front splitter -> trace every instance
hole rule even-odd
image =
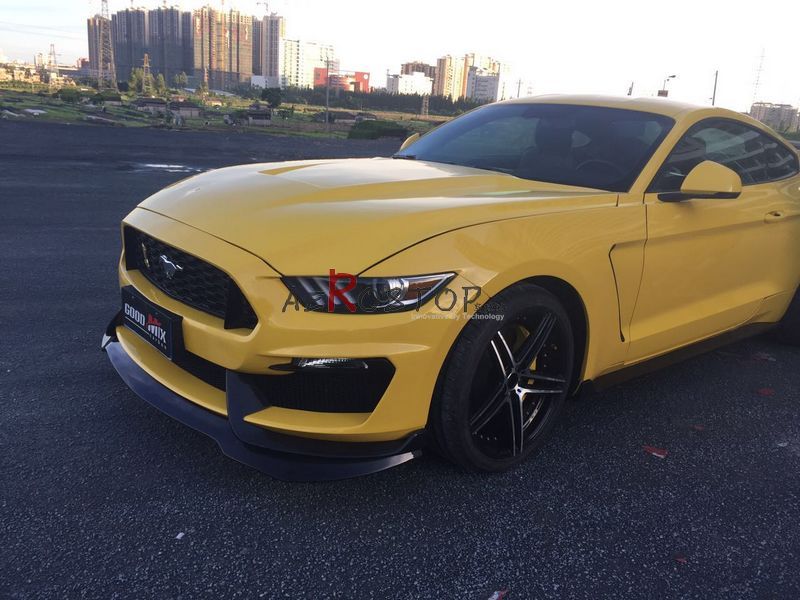
[[[351,443],[322,441],[281,434],[237,422],[238,435],[229,419],[205,409],[174,392],[157,381],[136,363],[115,338],[107,334],[103,339],[102,345],[114,367],[128,387],[144,400],[172,418],[214,439],[225,455],[272,477],[283,481],[320,481],[344,479],[374,473],[407,462],[421,454],[422,436],[419,432],[396,442],[357,442]],[[233,373],[228,371],[228,407],[241,405],[230,395],[238,390],[243,393],[242,401],[248,403],[246,388]]]

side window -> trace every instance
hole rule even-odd
[[[684,179],[697,164],[706,160],[717,162],[730,168],[741,177],[743,185],[757,184],[790,176],[798,172],[797,157],[775,139],[743,124],[725,119],[709,119],[693,126],[677,144],[656,176],[649,189],[650,192],[666,192],[679,191]]]
[[[769,140],[771,143],[766,152],[767,171],[770,180],[777,180],[797,175],[800,171],[800,161],[796,153],[793,152],[775,140]]]

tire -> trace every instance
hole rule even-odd
[[[775,331],[776,337],[781,342],[786,344],[800,346],[800,288],[796,293],[786,313]]]
[[[572,327],[566,311],[553,294],[531,283],[519,283],[504,290],[478,311],[481,318],[471,319],[457,339],[444,366],[431,409],[430,421],[437,445],[446,457],[464,469],[475,472],[494,472],[506,470],[520,463],[538,450],[550,434],[569,393],[574,371],[574,343]],[[501,321],[489,315],[502,315]]]

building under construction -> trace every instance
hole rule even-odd
[[[252,18],[234,10],[223,12],[207,7],[194,10],[193,16],[194,76],[206,83],[209,88],[225,89],[234,88],[241,84],[250,84],[253,73],[253,63]]]
[[[87,23],[90,69],[95,76],[108,82],[127,81],[134,69],[143,67],[144,55],[149,55],[152,75],[162,74],[170,83],[180,73],[193,74],[194,61],[192,13],[172,7],[160,7],[156,9],[131,8],[118,11],[109,18],[107,10],[107,2],[103,1],[103,13],[90,17]]]
[[[148,32],[148,23],[145,11],[140,9],[126,9],[117,12],[111,16],[112,34],[116,74],[119,81],[127,81],[130,77],[132,70],[141,67],[144,54],[148,52],[147,42]],[[90,51],[90,62],[92,57]]]

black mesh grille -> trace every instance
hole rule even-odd
[[[254,328],[257,322],[256,315],[236,284],[225,272],[199,258],[171,246],[133,228],[125,227],[125,240],[126,264],[128,269],[137,269],[160,290],[179,301],[199,310],[224,319],[226,328]]]
[[[365,359],[369,369],[333,369],[301,371],[285,375],[247,375],[248,379],[256,389],[264,406],[273,406],[298,410],[335,413],[373,412],[384,394],[394,374],[394,367],[387,359]],[[193,376],[222,391],[226,391],[226,368],[184,350],[173,361]]]
[[[195,377],[220,390],[226,391],[226,369],[199,356],[184,350],[175,356],[174,363]]]

